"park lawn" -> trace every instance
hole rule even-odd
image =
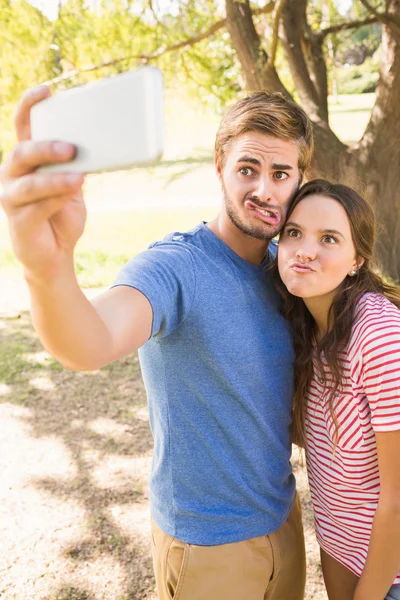
[[[169,232],[189,229],[203,220],[209,220],[217,213],[219,204],[219,187],[213,171],[212,143],[220,115],[213,115],[208,108],[203,115],[198,108],[182,110],[177,99],[171,99],[169,105],[166,132],[166,151],[163,161],[158,165],[151,168],[139,168],[128,171],[89,176],[86,185],[86,197],[89,215],[85,232],[77,247],[76,256],[78,277],[82,287],[100,287],[109,285],[113,280],[117,271],[129,258],[147,247],[152,241],[160,239]],[[355,141],[360,137],[367,122],[374,99],[374,94],[330,97],[331,126],[343,141]],[[0,217],[0,275],[14,275],[20,272],[17,262],[12,253],[5,219]]]
[[[369,92],[368,94],[350,95],[342,95],[337,98],[329,97],[330,123],[333,130],[342,141],[349,144],[354,143],[360,139],[365,129],[372,108],[375,100],[375,94]]]
[[[96,372],[70,372],[44,351],[31,325],[29,315],[24,311],[19,318],[0,318],[0,419],[1,423],[0,486],[1,518],[0,596],[6,600],[156,600],[150,554],[149,533],[148,482],[153,443],[148,423],[146,399],[136,352]],[[293,461],[303,512],[307,550],[308,573],[305,600],[327,600],[323,588],[318,550],[313,531],[311,505],[304,465],[295,450]]]
[[[0,558],[0,595],[6,600],[33,598],[40,600],[156,600],[149,550],[148,478],[152,449],[145,395],[136,353],[94,373],[76,373],[65,370],[43,350],[33,330],[27,312],[3,315],[0,321],[0,417],[2,424],[2,438],[0,498],[2,509],[2,551]],[[210,117],[203,128],[198,114],[195,130],[199,139],[190,138],[176,125],[169,134],[170,143],[164,161],[156,167],[89,177],[86,186],[88,210],[88,224],[76,252],[78,276],[82,286],[108,286],[127,259],[172,230],[185,230],[213,217],[219,206],[219,188],[213,173],[211,140],[219,118]],[[325,600],[318,553],[312,526],[312,514],[304,466],[296,453],[293,460],[303,506],[308,558],[307,600]],[[356,139],[346,119],[361,129],[368,119],[371,97],[344,98],[332,106],[332,127]],[[4,215],[0,220],[0,281],[7,282],[6,276],[21,276],[21,270],[12,254]],[[183,119],[183,127],[189,132],[194,116]]]

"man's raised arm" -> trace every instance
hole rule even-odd
[[[40,165],[68,161],[73,157],[75,150],[73,146],[59,141],[45,142],[32,142],[30,127],[30,108],[50,94],[48,88],[40,87],[29,91],[23,97],[17,109],[15,120],[18,144],[7,158],[0,171],[0,180],[2,185],[1,202],[9,221],[12,244],[16,255],[23,265],[31,297],[33,323],[46,349],[66,367],[78,370],[91,370],[99,368],[140,347],[151,336],[152,309],[148,300],[140,291],[124,286],[116,287],[104,293],[91,303],[79,287],[74,270],[74,247],[85,229],[86,211],[82,195],[83,175],[76,173],[62,173],[40,172],[36,170]]]

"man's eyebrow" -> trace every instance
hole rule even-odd
[[[257,158],[245,155],[242,155],[237,161],[238,163],[242,163],[243,162],[253,164],[257,166],[261,165],[261,162]]]
[[[329,234],[333,234],[338,235],[344,239],[345,239],[343,235],[340,231],[333,229],[325,229],[323,230],[319,230],[318,233]],[[285,227],[290,226],[300,229],[302,229],[302,226],[297,223],[293,221],[290,221],[286,222]]]
[[[247,163],[253,164],[257,166],[261,166],[261,161],[255,157],[244,155],[239,158],[237,162],[240,163],[244,162]],[[283,171],[293,170],[293,166],[286,164],[273,163],[272,165],[272,169],[274,170],[278,170]]]
[[[272,166],[273,169],[282,171],[293,170],[293,168],[291,165],[285,164],[281,164],[273,163]]]

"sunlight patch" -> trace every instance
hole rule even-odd
[[[11,391],[11,386],[10,386],[6,384],[0,384],[0,396],[4,396],[9,394]]]
[[[138,408],[138,409],[135,413],[135,417],[140,420],[143,421],[148,422],[149,418],[149,414],[147,406],[145,406]]]
[[[135,538],[139,533],[147,543],[150,533],[150,511],[148,503],[136,503],[134,504],[115,505],[110,507],[112,518],[117,527],[127,535]]]
[[[91,473],[94,481],[97,486],[103,489],[118,488],[131,488],[133,493],[137,492],[142,493],[147,485],[151,461],[151,457],[140,457],[136,458],[132,457],[113,456],[109,456],[95,465]]]
[[[105,418],[98,418],[88,424],[88,428],[92,431],[100,435],[107,434],[124,433],[127,426],[116,423],[114,420]]]
[[[37,378],[30,379],[29,384],[33,387],[37,389],[44,390],[51,390],[55,389],[55,385],[51,380],[50,378],[46,377],[35,377]]]
[[[48,352],[44,351],[38,351],[40,352],[26,353],[23,355],[23,359],[30,364],[33,365],[42,364],[40,365],[46,366],[51,362],[54,360]]]

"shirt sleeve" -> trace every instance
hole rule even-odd
[[[378,432],[382,432],[400,429],[400,310],[386,299],[382,299],[381,307],[371,315],[366,324],[362,342],[360,349],[361,356],[360,372],[361,382],[369,403],[371,412],[371,423],[374,430]]]
[[[169,335],[185,320],[190,311],[195,295],[195,274],[191,250],[184,243],[174,243],[162,242],[153,244],[145,251],[131,259],[120,271],[112,287],[119,286],[127,286],[135,288],[145,295],[151,304],[153,312],[152,337],[160,339]]]

